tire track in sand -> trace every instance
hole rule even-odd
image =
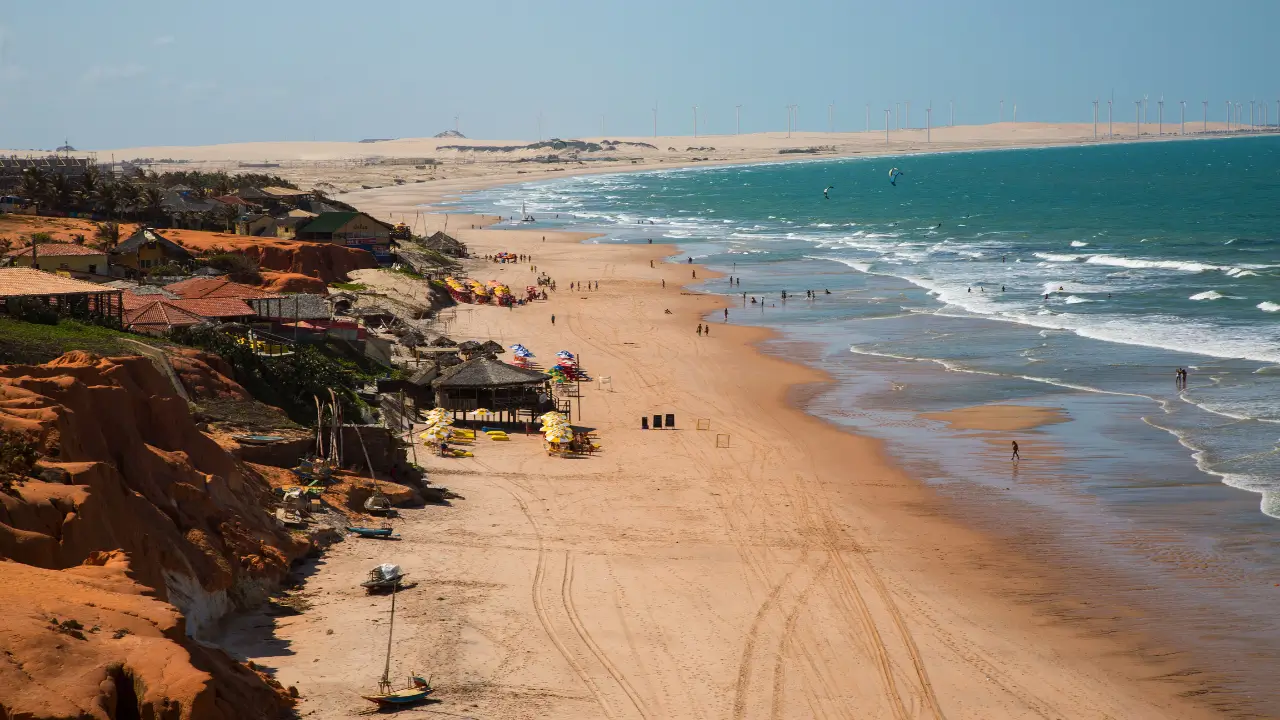
[[[571,551],[565,551],[565,568],[561,588],[562,601],[571,623],[580,638],[597,660],[617,683],[641,717],[647,720],[649,716],[639,695],[623,674],[596,643],[582,621],[572,597],[572,588],[574,573],[574,567]]]
[[[561,655],[588,689],[601,708],[606,717],[612,719],[616,717],[600,690],[583,667],[577,661],[556,632],[547,609],[542,598],[542,589],[546,574],[546,550],[542,531],[523,498],[504,482],[497,482],[498,486],[511,495],[534,530],[537,543],[537,560],[531,592],[533,605],[540,624],[548,637]],[[495,478],[501,477],[493,468],[481,462],[475,463],[491,471],[490,477]]]

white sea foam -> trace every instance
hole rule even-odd
[[[1085,255],[1063,254],[1035,252],[1033,256],[1049,262],[1073,262],[1086,259],[1090,256]]]
[[[1096,301],[1084,298],[1082,298],[1074,295],[1070,295],[1064,300],[1065,304],[1072,304],[1089,303]]]
[[[1266,312],[1280,312],[1280,304],[1272,302],[1266,301],[1257,305],[1257,308]]]
[[[1070,243],[1071,247],[1075,247],[1077,248],[1081,247],[1085,247],[1089,245],[1089,243],[1077,240]]]
[[[1216,291],[1211,290],[1209,291],[1201,292],[1190,296],[1189,299],[1194,301],[1207,300],[1214,300],[1227,297]]]

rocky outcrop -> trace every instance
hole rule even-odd
[[[279,528],[265,510],[271,489],[260,476],[196,428],[185,402],[152,363],[143,357],[104,359],[76,351],[44,365],[0,367],[0,427],[34,439],[41,454],[39,478],[19,480],[0,493],[0,602],[7,612],[0,614],[0,717],[268,718],[287,706],[289,699],[252,672],[187,637],[201,635],[232,608],[254,604],[279,582],[308,545]],[[182,377],[212,366],[196,356]],[[114,702],[142,709],[114,715]],[[232,394],[243,390],[228,386],[210,390]],[[80,626],[51,628],[68,618]]]

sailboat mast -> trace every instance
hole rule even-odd
[[[388,642],[384,672],[382,678],[382,682],[387,685],[390,681],[389,674],[394,624],[395,601],[398,582],[392,586],[392,595],[391,614],[389,626]]]

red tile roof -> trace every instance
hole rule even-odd
[[[192,278],[167,285],[163,288],[186,299],[216,298],[253,299],[277,298],[281,296],[247,285],[241,284],[222,278]]]
[[[33,295],[43,295],[47,296],[95,293],[114,293],[118,291],[114,288],[60,276],[53,273],[27,268],[0,268],[0,298]]]
[[[37,257],[56,257],[106,255],[106,251],[69,243],[44,243],[39,245]],[[31,256],[32,247],[28,246],[6,253],[7,257]]]
[[[156,329],[166,330],[175,327],[186,327],[198,324],[205,321],[205,317],[176,306],[173,301],[161,300],[153,300],[144,306],[130,309],[126,306],[124,314],[124,322],[127,327],[139,330]]]
[[[256,311],[241,299],[233,298],[184,298],[182,299],[165,301],[174,306],[206,318],[222,318],[248,316],[254,316]]]

